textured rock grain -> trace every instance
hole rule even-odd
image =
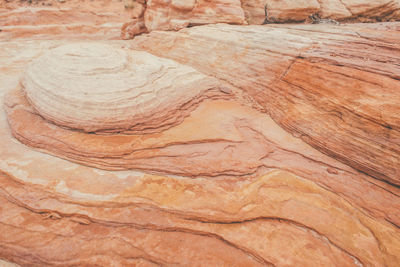
[[[174,32],[153,32],[129,42],[118,41],[76,42],[56,39],[84,38],[94,39],[115,37],[102,22],[109,20],[118,24],[125,18],[102,12],[121,8],[110,5],[113,1],[88,1],[68,0],[59,4],[97,10],[73,18],[81,9],[69,10],[73,20],[57,21],[61,12],[31,14],[41,23],[27,27],[31,18],[25,12],[20,18],[22,28],[12,24],[2,27],[0,48],[0,207],[0,265],[15,263],[25,266],[128,266],[179,265],[227,266],[397,266],[400,261],[399,116],[399,23],[333,26],[329,25],[201,26]],[[240,13],[237,1],[171,1],[155,8],[153,21],[155,26],[178,29],[189,25],[199,18],[201,24]],[[328,17],[376,20],[393,18],[396,13],[396,1],[320,1],[318,11]],[[145,1],[114,1],[127,6],[133,20],[143,23],[127,28],[126,37],[144,31]],[[259,8],[248,9],[251,1],[241,1],[249,23],[262,23],[264,10],[262,0]],[[315,2],[310,1],[289,12],[301,19],[317,9]],[[270,7],[275,17],[287,17],[288,7]],[[4,42],[8,37],[29,36],[36,32],[52,34]],[[14,5],[18,1],[2,1],[0,7]],[[9,13],[4,17],[4,21],[19,18]],[[45,26],[52,17],[57,24]],[[281,1],[293,5],[301,2]]]
[[[155,32],[137,39],[132,45],[135,49],[140,48],[155,54],[167,57],[194,67],[204,73],[228,82],[246,92],[258,103],[258,108],[265,111],[284,128],[313,146],[351,166],[376,178],[381,179],[393,184],[400,185],[400,135],[399,131],[400,119],[400,69],[398,63],[400,59],[399,35],[396,29],[388,30],[384,25],[366,26],[359,24],[351,26],[305,25],[281,26],[249,26],[245,28],[237,26],[213,25],[184,30],[178,33],[170,32]],[[208,54],[208,57],[196,57],[195,54]]]

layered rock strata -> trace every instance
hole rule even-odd
[[[87,0],[70,0],[63,2],[54,0],[34,1],[30,4],[26,1],[9,0],[0,2],[0,38],[18,38],[31,37],[40,38],[46,34],[50,34],[60,38],[75,38],[80,37],[96,39],[116,39],[120,36],[126,40],[140,34],[155,30],[178,30],[190,26],[220,23],[239,24],[286,23],[300,22],[313,23],[327,22],[331,19],[341,22],[369,22],[392,21],[400,19],[400,0],[369,0],[365,1],[353,0],[305,0],[301,1],[289,0],[203,0],[199,1],[163,0],[122,0],[91,1]],[[264,8],[267,7],[267,16]],[[311,16],[317,19],[312,20]]]
[[[184,30],[178,33],[170,32],[155,32],[137,39],[132,45],[136,49],[141,49],[182,62],[195,68],[202,72],[228,82],[245,91],[258,103],[258,108],[265,111],[283,127],[309,144],[369,175],[396,185],[400,185],[400,97],[400,69],[398,65],[400,58],[399,36],[396,30],[389,31],[385,26],[366,27],[362,25],[346,26],[307,25],[283,26],[254,26],[242,27],[222,25],[211,25]],[[195,57],[196,54],[208,54],[208,57]]]
[[[177,30],[187,27],[206,24],[224,23],[235,24],[289,23],[297,22],[316,23],[322,23],[334,20],[341,22],[368,22],[391,21],[400,19],[400,0],[361,1],[357,0],[260,0],[184,0],[153,0],[149,1],[143,0],[105,0],[101,1],[77,0],[59,1],[55,0],[27,1],[11,0],[0,2],[0,38],[23,38],[28,37],[41,38],[48,34],[52,34],[54,38],[67,38],[115,39],[120,37],[128,39],[140,34],[155,30]]]
[[[317,25],[301,26],[260,26],[238,27],[224,25],[196,27],[178,32],[153,32],[130,43],[134,50],[127,50],[123,42],[109,42],[105,45],[77,43],[61,46],[65,42],[20,40],[0,43],[0,97],[5,96],[5,111],[0,111],[0,258],[26,266],[127,266],[131,265],[284,266],[396,266],[400,260],[400,188],[378,179],[371,172],[363,173],[349,166],[389,166],[390,159],[396,164],[398,153],[381,144],[391,142],[394,149],[398,143],[396,127],[381,129],[380,120],[396,125],[398,89],[396,24],[338,27]],[[164,107],[162,97],[146,123],[161,116],[172,118],[167,127],[156,127],[147,132],[145,126],[132,132],[126,123],[123,131],[104,131],[98,119],[94,132],[84,131],[92,122],[80,114],[98,113],[106,123],[112,122],[110,104],[91,113],[95,99],[107,102],[111,96],[122,96],[114,108],[123,108],[126,103],[135,118],[141,119],[140,101],[124,103],[125,95],[142,92],[164,91],[170,87],[132,87],[139,78],[157,84],[158,77],[176,89]],[[129,66],[149,76],[127,75],[125,90],[117,90],[103,79],[106,72],[115,81]],[[55,75],[39,80],[41,68],[53,73],[48,65],[53,66]],[[161,68],[159,64],[181,70],[191,70],[180,78],[177,72]],[[180,91],[175,85],[194,80],[200,81]],[[189,100],[188,105],[178,109],[174,103],[182,98]],[[371,160],[367,153],[379,154],[379,150],[390,155]],[[70,82],[67,77],[79,77],[79,73],[91,80],[89,85],[84,78]],[[202,95],[202,101],[191,101],[193,93]],[[91,53],[96,53],[102,61],[95,63]],[[60,105],[61,109],[48,109],[46,105]],[[396,182],[396,176],[388,171],[387,176]],[[340,162],[332,157],[348,156]],[[374,135],[374,129],[382,131],[383,135]],[[61,79],[63,87],[51,80]],[[164,114],[159,107],[172,111]],[[306,142],[328,154],[321,153]],[[272,118],[289,131],[283,130]],[[65,66],[56,63],[61,58]],[[377,120],[363,120],[374,116]],[[98,84],[95,77],[103,78]]]

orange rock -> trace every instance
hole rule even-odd
[[[301,25],[297,26],[248,26],[244,32],[240,26],[216,25],[184,30],[178,33],[166,32],[159,32],[138,38],[132,46],[185,63],[209,75],[227,81],[246,92],[283,127],[306,142],[349,165],[374,177],[400,186],[400,111],[399,107],[400,97],[399,69],[395,65],[400,59],[400,40],[396,31],[382,31],[379,26],[374,27],[354,26]],[[207,57],[196,57],[195,54],[207,54]]]
[[[91,41],[86,40],[118,38],[118,26],[130,16],[140,23],[125,26],[123,37],[129,38],[145,30],[145,2],[68,0],[63,3],[56,1],[54,7],[72,8],[62,22],[62,10],[42,11],[29,15],[26,8],[18,18],[15,11],[0,14],[0,23],[14,22],[2,27],[0,50],[0,101],[0,122],[0,265],[43,266],[139,266],[166,265],[246,266],[397,266],[400,261],[400,197],[399,72],[400,50],[399,23],[331,26],[327,25],[204,26],[173,32],[154,31],[130,41]],[[172,30],[192,25],[214,23],[218,20],[234,23],[244,9],[249,23],[263,23],[264,9],[262,1],[170,1],[147,3],[153,14],[151,26]],[[397,16],[396,1],[319,1],[317,12],[326,18],[360,20],[386,20]],[[275,1],[275,17],[305,19],[315,10],[316,2]],[[1,7],[38,5],[17,1],[3,2]],[[13,40],[7,39],[22,36],[30,38]],[[127,10],[119,13],[125,3]],[[28,26],[30,20],[38,25]]]
[[[228,1],[220,0],[214,0],[208,1],[202,0],[198,1],[192,0],[166,0],[151,0],[142,5],[141,1],[133,1],[134,4],[143,6],[144,11],[133,20],[124,24],[121,35],[123,39],[129,39],[144,32],[156,30],[179,30],[190,26],[217,23],[245,24],[244,14],[239,0],[232,0]]]
[[[315,14],[319,11],[320,5],[317,0],[302,0],[298,1],[288,0],[270,0],[266,2],[268,14],[268,20],[272,22],[302,22],[306,20],[311,14]]]
[[[102,1],[78,0],[59,1],[55,0],[27,1],[10,0],[0,2],[0,24],[2,37],[10,38],[31,37],[40,38],[46,34],[51,34],[56,38],[76,38],[105,39],[116,39],[120,37],[124,39],[130,39],[137,35],[154,30],[178,30],[191,26],[220,23],[239,24],[262,24],[265,20],[265,6],[267,6],[268,20],[272,23],[312,22],[310,16],[317,18],[313,23],[326,22],[330,19],[347,22],[371,22],[400,20],[400,5],[398,1],[388,0],[375,1],[371,0],[314,0],[310,1],[280,0],[203,0],[199,1],[189,0],[154,0],[150,1],[140,0],[106,0]]]
[[[286,0],[242,0],[242,6],[246,14],[247,21],[251,24],[262,24],[265,19],[264,7],[267,6],[268,20],[272,23],[281,23],[309,21],[310,15],[317,14],[323,19],[332,19],[340,21],[368,21],[372,22],[381,21],[400,20],[400,4],[398,1],[386,0],[372,1],[374,0],[314,0],[310,1]]]
[[[131,22],[126,23],[122,26],[121,33],[121,38],[125,40],[130,39],[131,39],[135,36],[147,32],[147,28],[145,26],[143,19],[139,18],[140,19],[136,19],[129,21]]]
[[[5,100],[8,122],[5,112],[0,112],[0,233],[0,258],[23,265],[37,266],[50,265],[178,265],[303,266],[396,266],[400,253],[400,210],[399,188],[372,178],[320,152],[281,128],[264,112],[272,102],[267,98],[257,98],[250,90],[264,84],[257,85],[260,63],[273,48],[265,39],[273,37],[267,31],[276,31],[292,39],[278,47],[287,51],[265,62],[277,67],[291,57],[301,45],[293,40],[313,44],[312,34],[303,33],[303,40],[297,34],[308,31],[292,28],[246,27],[240,38],[233,33],[242,28],[224,25],[203,27],[175,33],[154,32],[148,37],[137,38],[133,46],[143,48],[143,41],[168,56],[178,55],[177,60],[192,66],[221,78],[221,84],[242,82],[241,88],[228,87],[224,89],[227,99],[206,99],[198,105],[178,124],[149,133],[99,135],[59,127],[40,116],[16,87],[28,61],[52,47],[72,41],[31,41],[5,42],[0,57],[7,62],[0,75],[0,95],[8,94]],[[218,46],[207,40],[215,52],[207,54],[210,65],[196,64],[201,57],[191,59],[190,54],[200,50],[187,50],[176,54],[156,42],[184,36],[189,46],[208,37],[207,32],[229,42],[247,40],[240,45],[225,46],[220,40]],[[297,73],[307,72],[310,77],[304,77],[312,90],[319,76],[309,70],[314,63],[302,58],[294,63],[284,77],[288,80]],[[242,73],[226,68],[234,66],[223,56],[230,52],[229,47],[242,55],[232,54]],[[377,32],[369,26],[356,29],[370,37]],[[379,75],[380,83],[391,69],[383,65]],[[307,118],[306,113],[292,113],[294,126],[297,118]],[[110,49],[119,48],[126,43],[109,41]],[[331,28],[330,38],[351,38],[341,35]],[[275,83],[284,97],[289,94],[281,84]],[[261,45],[265,48],[254,57],[254,46]],[[365,87],[352,85],[356,93]],[[313,98],[305,97],[297,98],[309,103]],[[380,38],[394,37],[387,31]],[[223,75],[235,75],[235,79],[225,79]],[[301,76],[289,81],[300,83]],[[321,29],[321,25],[313,25],[311,29]],[[254,65],[243,68],[246,61]],[[28,146],[13,139],[12,134]],[[312,119],[325,118],[323,113]],[[303,48],[304,55],[313,52]],[[312,129],[317,133],[318,125],[314,124]],[[180,48],[178,39],[173,47]],[[121,168],[134,170],[114,171]],[[104,170],[84,165],[98,166]]]
[[[239,0],[213,0],[209,1],[203,0],[196,1],[192,0],[166,0],[152,0],[147,3],[147,7],[144,15],[144,19],[146,27],[149,31],[156,30],[178,30],[189,25],[197,25],[217,23],[223,23],[244,24],[244,14]]]
[[[300,1],[296,0],[242,0],[240,4],[237,0],[223,1],[218,0],[208,1],[174,1],[154,0],[148,2],[141,17],[125,24],[122,30],[122,35],[124,39],[132,38],[146,31],[161,30],[179,30],[188,26],[219,23],[242,24],[287,23],[301,22],[314,23],[338,23],[337,21],[370,22],[400,20],[400,4],[398,1],[386,0],[375,1],[371,0],[366,1],[352,0],[304,0]],[[144,23],[146,30],[141,27]],[[131,31],[126,31],[129,26]]]

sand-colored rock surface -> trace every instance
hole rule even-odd
[[[0,266],[5,267],[18,267],[19,265],[13,263],[7,262],[9,261],[0,260]]]
[[[27,66],[24,76],[21,82],[24,94],[33,107],[41,116],[55,124],[65,127],[81,130],[87,132],[119,132],[123,131],[138,132],[145,132],[152,131],[178,123],[194,106],[205,98],[211,98],[225,95],[223,85],[215,78],[206,76],[190,67],[179,64],[173,61],[157,57],[145,52],[130,51],[122,49],[115,49],[109,45],[90,43],[77,43],[56,48],[39,57]]]

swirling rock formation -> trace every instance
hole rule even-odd
[[[217,79],[208,77],[196,71],[190,67],[178,64],[170,60],[159,58],[145,52],[129,51],[118,49],[102,44],[89,44],[79,43],[59,47],[48,52],[32,62],[27,68],[22,83],[26,97],[37,112],[47,120],[58,125],[87,132],[119,132],[123,131],[136,132],[145,132],[168,126],[179,121],[189,109],[206,97],[221,95],[219,88],[221,84]]]
[[[215,78],[209,77],[189,67],[139,51],[129,51],[102,44],[76,43],[55,48],[36,59],[28,66],[24,74],[21,87],[8,94],[5,103],[14,135],[22,142],[48,151],[62,157],[66,157],[85,164],[111,170],[126,169],[143,169],[189,175],[235,173],[247,173],[258,167],[252,161],[261,154],[256,152],[258,144],[246,140],[233,129],[231,135],[224,135],[225,131],[207,133],[215,122],[211,113],[207,116],[194,116],[193,121],[164,132],[162,131],[181,123],[198,104],[205,100],[226,98],[230,93],[229,87]],[[249,155],[248,160],[241,163],[237,158],[229,156],[229,151],[223,151],[229,146],[240,147]],[[209,157],[220,163],[212,169],[201,161],[210,149],[214,155]],[[195,125],[209,125],[190,136],[183,138],[183,132],[192,131]],[[175,159],[177,152],[185,160],[177,165]],[[226,131],[235,122],[227,116]],[[199,144],[188,149],[181,145],[186,143]],[[36,125],[29,129],[25,128],[26,123]],[[211,150],[208,145],[205,140],[214,145]],[[112,134],[106,136],[98,134]]]
[[[61,46],[53,41],[4,43],[0,56],[11,67],[2,69],[0,93],[5,95],[6,114],[0,113],[0,244],[0,258],[23,265],[35,266],[52,265],[157,265],[182,264],[264,266],[396,266],[400,259],[400,207],[399,188],[376,179],[383,177],[396,183],[396,176],[388,171],[377,177],[371,172],[362,173],[347,165],[359,168],[354,162],[360,162],[365,166],[389,166],[390,160],[396,160],[397,130],[385,128],[362,118],[363,126],[349,113],[336,114],[355,101],[353,94],[335,96],[329,89],[360,91],[357,98],[361,102],[353,112],[360,117],[375,114],[377,118],[393,121],[398,113],[394,111],[390,117],[384,114],[397,107],[390,104],[398,98],[398,83],[395,65],[397,34],[375,25],[324,28],[320,25],[281,27],[263,26],[239,27],[221,25],[195,28],[175,33],[154,32],[134,40],[132,47],[173,58],[186,66],[143,53],[121,49],[122,44],[112,43],[108,46],[89,45],[93,52],[81,50],[82,43]],[[66,66],[54,66],[55,71],[67,67],[67,62],[77,56],[87,64],[69,70],[63,77],[78,73],[95,73],[101,77],[106,71],[113,75],[125,69],[126,63],[136,55],[188,69],[193,75],[214,83],[219,77],[216,93],[189,108],[180,121],[150,132],[86,132],[72,124],[56,125],[33,107],[43,105],[35,92],[47,87],[51,81],[35,84],[44,86],[27,89],[18,84],[21,72],[34,54],[22,54],[27,49],[37,49],[38,53],[53,46],[58,47],[33,61],[25,75],[25,86],[36,80],[35,64],[49,64],[61,54]],[[364,139],[348,131],[374,126],[385,134],[378,138],[365,129]],[[334,57],[330,48],[337,48],[340,43],[342,53],[364,53],[349,63],[341,54]],[[101,53],[102,49],[109,51],[98,64],[100,70],[92,67],[90,53]],[[342,163],[309,146],[304,140],[331,156],[344,155],[350,157]],[[383,151],[392,157],[369,159],[368,153],[377,154]],[[379,110],[372,98],[377,96],[387,105]],[[208,95],[200,82],[190,88]],[[364,48],[373,42],[382,44],[371,51]],[[293,135],[285,131],[268,116],[266,111]],[[392,150],[388,149],[379,142],[392,142]],[[64,92],[51,91],[57,100]],[[84,99],[90,104],[98,95]],[[371,60],[379,54],[379,62]],[[177,101],[174,94],[168,101]],[[96,93],[83,88],[89,95]],[[307,84],[297,84],[307,78]],[[173,78],[176,72],[166,73]],[[306,92],[319,92],[314,96]],[[25,145],[17,142],[12,134]]]
[[[147,266],[173,265],[236,266],[397,266],[400,261],[399,116],[399,23],[359,25],[291,25],[238,26],[222,25],[194,27],[176,32],[154,32],[131,41],[76,42],[69,40],[53,40],[53,35],[44,36],[44,40],[0,41],[0,96],[5,105],[0,112],[0,266],[12,262],[25,266]]]

